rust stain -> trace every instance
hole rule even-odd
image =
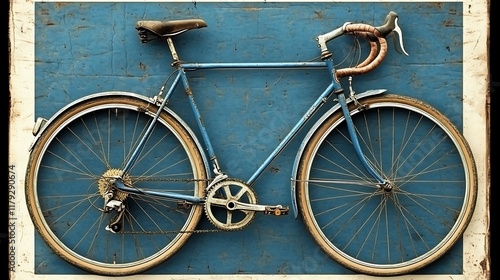
[[[275,173],[279,173],[280,169],[280,167],[271,167],[270,170],[270,172]]]
[[[55,8],[59,8],[58,9],[68,5],[69,3],[60,2],[56,2],[55,4]]]
[[[435,3],[430,3],[431,5],[441,9],[443,7],[443,3],[441,2],[433,2]]]
[[[51,16],[50,15],[50,10],[48,9],[41,9],[40,11],[40,15],[45,25],[49,26],[56,25],[56,23],[47,17]]]
[[[449,19],[445,21],[444,20],[443,25],[446,27],[454,26],[453,21],[451,19]]]
[[[40,14],[43,15],[49,15],[50,14],[49,9],[48,9],[44,8],[46,9],[41,9]]]
[[[487,257],[481,261],[480,264],[482,270],[484,275],[485,275],[489,278],[490,273],[488,268],[490,267],[488,265],[489,261],[488,257]]]
[[[10,118],[11,122],[12,122],[21,116],[21,113],[17,111],[11,111],[10,114]]]
[[[316,15],[318,19],[323,19],[324,17],[321,11],[314,11],[314,12]]]

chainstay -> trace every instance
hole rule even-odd
[[[142,231],[138,232],[134,231],[125,231],[120,233],[125,234],[144,234],[151,235],[156,234],[191,233],[209,233],[224,232],[228,232],[232,230],[212,229],[197,229],[199,230],[183,231]],[[174,182],[209,182],[213,180],[214,179],[182,179],[162,178],[134,178],[134,181],[151,181]]]
[[[181,179],[163,178],[133,178],[133,181],[153,181],[172,182],[209,182],[213,180],[214,179]]]
[[[198,229],[200,230],[182,231],[142,231],[138,232],[130,231],[121,232],[119,233],[126,234],[146,234],[150,235],[157,234],[163,234],[182,233],[207,233],[224,232],[228,232],[227,230],[215,229]]]

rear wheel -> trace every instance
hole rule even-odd
[[[63,113],[50,123],[32,150],[26,176],[26,196],[28,209],[36,228],[51,249],[68,262],[92,273],[107,275],[126,275],[138,273],[154,267],[173,256],[189,238],[203,214],[203,205],[179,204],[179,200],[137,193],[130,193],[114,190],[112,182],[113,176],[122,176],[125,183],[139,189],[160,192],[167,192],[203,197],[207,176],[203,158],[196,141],[178,120],[166,111],[162,112],[137,160],[128,173],[123,174],[124,164],[131,156],[158,108],[143,100],[120,96],[108,96],[93,99],[77,104]],[[123,211],[103,211],[105,196],[110,194],[125,207]],[[114,220],[119,220],[114,229],[117,233],[105,229]]]
[[[437,259],[450,249],[463,234],[473,214],[477,193],[477,177],[473,156],[465,139],[447,118],[426,104],[411,98],[391,95],[362,99],[363,108],[355,108],[355,104],[350,104],[353,120],[361,147],[367,160],[390,184],[384,187],[378,185],[372,176],[364,169],[353,148],[342,112],[337,112],[324,121],[311,137],[302,155],[297,174],[298,205],[305,224],[319,246],[332,258],[348,268],[361,273],[375,275],[393,275],[406,274],[424,267]]]

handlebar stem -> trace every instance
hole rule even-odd
[[[318,42],[318,47],[320,48],[321,54],[322,59],[326,59],[332,55],[330,51],[328,50],[327,43],[335,38],[339,37],[346,33],[346,26],[352,23],[350,22],[346,22],[340,27],[325,34],[319,35],[316,39]]]

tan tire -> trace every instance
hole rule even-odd
[[[421,269],[441,257],[458,241],[467,227],[473,214],[477,195],[477,177],[475,164],[470,148],[458,129],[443,115],[428,105],[412,98],[389,95],[361,99],[362,108],[351,103],[352,117],[361,148],[368,162],[389,184],[382,186],[364,169],[351,143],[344,118],[340,111],[333,114],[319,126],[304,149],[297,172],[298,206],[305,225],[315,241],[331,258],[348,268],[359,273],[384,276],[405,274]]]
[[[108,177],[120,174],[158,107],[140,99],[122,96],[103,96],[76,104],[50,122],[32,150],[26,176],[26,199],[28,209],[36,229],[51,249],[64,260],[91,273],[106,275],[128,275],[142,272],[158,265],[170,258],[183,246],[195,229],[203,213],[203,205],[179,207],[179,199],[148,195],[138,192],[132,193],[116,192],[115,197],[122,200],[125,207],[119,232],[113,233],[105,228],[117,215],[117,210],[104,214],[104,193],[111,189]],[[161,192],[167,191],[184,195],[203,196],[207,177],[204,161],[197,143],[183,125],[167,111],[163,111],[137,160],[128,173],[123,175],[124,180],[137,189]]]

